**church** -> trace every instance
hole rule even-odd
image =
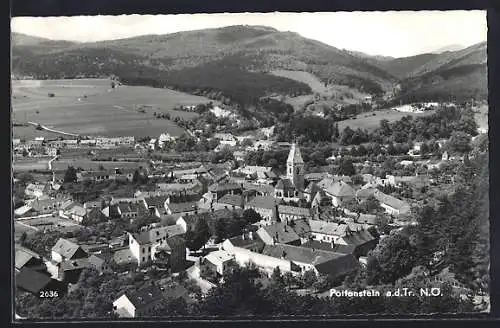
[[[287,160],[286,165],[287,166],[286,177],[281,178],[277,183],[275,187],[275,198],[282,199],[285,201],[298,201],[304,197],[303,190],[304,192],[304,162],[302,158],[300,150],[295,141],[291,147]]]

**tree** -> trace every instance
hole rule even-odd
[[[243,212],[243,218],[247,223],[251,224],[256,223],[262,220],[262,218],[260,214],[253,209],[249,208],[251,209],[245,209]]]
[[[308,269],[310,270],[305,271],[303,275],[302,276],[302,283],[305,288],[310,288],[317,282],[318,278],[314,270],[312,269]]]
[[[77,174],[76,169],[72,166],[68,166],[67,170],[65,171],[64,178],[64,182],[77,182]]]
[[[352,176],[356,174],[356,171],[352,162],[352,160],[344,158],[341,158],[339,163],[339,167],[337,173],[339,175]]]
[[[455,153],[463,154],[468,152],[472,149],[470,143],[471,139],[470,135],[460,131],[453,131],[446,145],[447,148],[450,152]]]
[[[211,236],[210,228],[204,218],[197,219],[197,221],[193,229],[192,233],[188,235],[186,233],[186,243],[189,249],[194,250],[198,250],[204,246]]]

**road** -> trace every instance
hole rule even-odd
[[[34,122],[27,122],[30,124],[35,126],[39,126],[43,129],[50,132],[66,135],[76,137],[80,136],[77,134],[70,133],[58,130],[52,129],[38,123]]]
[[[51,170],[52,170],[52,162],[58,158],[60,156],[56,155],[55,157],[48,161],[48,169]]]

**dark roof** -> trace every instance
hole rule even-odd
[[[377,239],[367,231],[363,230],[358,232],[352,233],[342,239],[349,245],[352,245],[358,247],[367,243],[373,242]]]
[[[291,190],[295,189],[293,184],[290,179],[280,179],[277,184],[276,183],[275,189],[284,190]]]
[[[240,195],[235,195],[227,194],[222,197],[222,198],[218,200],[218,203],[230,205],[235,206],[242,206],[243,204],[243,197]]]
[[[384,204],[389,206],[402,212],[406,212],[410,211],[410,207],[408,203],[399,199],[396,198],[390,195],[385,194],[379,191],[378,191],[374,193],[375,198],[377,198],[381,204]]]
[[[66,258],[71,258],[81,247],[78,245],[63,238],[60,238],[54,246],[53,245],[52,251],[53,251],[61,255]]]
[[[303,237],[307,237],[310,235],[311,229],[307,219],[303,218],[299,219],[297,219],[290,222],[289,222],[288,226],[290,226],[295,232],[298,236]]]
[[[358,263],[355,257],[351,254],[345,254],[317,249],[308,248],[306,247],[280,244],[274,245],[266,245],[263,251],[263,254],[278,258],[283,258],[293,262],[299,262],[314,265],[317,270],[321,273],[337,276],[343,275],[351,272],[357,268]]]
[[[175,203],[171,203],[167,204],[168,207],[172,213],[177,213],[194,211],[196,209],[197,205],[197,201],[193,201],[191,202]]]
[[[29,262],[33,259],[35,259],[38,261],[42,261],[42,258],[37,254],[27,249],[21,248],[17,249],[16,248],[15,259],[15,267],[16,269],[20,269],[22,268]]]
[[[102,266],[106,261],[106,259],[96,255],[91,255],[88,259],[89,264],[97,268],[101,268]]]
[[[135,203],[120,203],[116,205],[119,207],[122,214],[124,213],[137,212],[138,208],[137,204]]]
[[[78,270],[86,268],[88,268],[90,264],[88,258],[83,258],[81,259],[77,259],[65,261],[60,263],[60,269],[64,271]]]
[[[247,207],[259,208],[270,209],[274,209],[278,202],[274,197],[270,196],[257,196],[249,202],[247,203]]]
[[[24,290],[34,293],[37,293],[47,287],[53,280],[49,275],[27,268],[23,268],[15,277],[15,282],[17,287]]]
[[[154,302],[160,301],[163,297],[161,290],[157,287],[153,285],[148,286],[143,288],[139,290],[125,293],[126,296],[136,309],[144,308]]]
[[[346,254],[353,254],[356,248],[355,246],[351,245],[334,244],[315,240],[310,240],[300,246],[304,247],[326,251],[339,253]]]
[[[260,252],[262,250],[265,244],[264,243],[258,235],[257,233],[253,232],[250,232],[230,238],[229,240],[233,246],[248,249],[248,248],[259,247]]]
[[[284,222],[279,222],[271,225],[265,226],[258,230],[264,231],[272,238],[276,238],[276,242],[285,244],[293,242],[301,239],[294,230]]]
[[[151,206],[159,208],[163,208],[165,203],[168,198],[168,196],[153,196],[149,197],[145,197],[144,200],[149,208]]]
[[[378,189],[370,187],[368,188],[361,189],[356,192],[356,197],[359,199],[364,199],[369,198],[369,197],[374,195],[377,190]]]
[[[137,261],[132,254],[129,248],[127,247],[128,248],[117,250],[113,255],[113,259],[115,263],[119,265],[137,262]]]

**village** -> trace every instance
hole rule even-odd
[[[421,156],[422,143],[417,143],[403,156],[394,156],[398,169],[381,176],[363,172],[366,167],[379,168],[385,164],[367,160],[350,164],[358,174],[335,174],[331,172],[308,172],[298,142],[278,142],[272,139],[272,129],[266,129],[266,138],[257,140],[226,133],[214,133],[212,137],[218,144],[213,153],[231,153],[230,160],[206,162],[167,162],[149,159],[148,165],[137,167],[123,167],[92,169],[68,167],[62,170],[51,166],[66,154],[76,150],[89,155],[108,150],[123,151],[144,159],[152,152],[159,150],[178,139],[166,133],[148,140],[137,140],[133,137],[64,139],[48,140],[42,137],[27,141],[13,140],[15,157],[50,157],[46,170],[32,173],[14,173],[14,188],[23,186],[23,194],[17,200],[14,213],[16,286],[22,291],[44,298],[58,297],[75,292],[81,282],[81,273],[90,270],[117,278],[124,275],[145,274],[140,287],[122,291],[113,301],[111,314],[120,317],[144,317],[173,290],[193,301],[195,293],[203,295],[222,282],[225,274],[235,266],[254,266],[269,279],[276,270],[298,281],[308,276],[328,278],[323,287],[318,289],[310,284],[299,284],[298,293],[317,293],[327,295],[329,289],[340,286],[346,277],[367,264],[367,255],[386,237],[416,223],[411,210],[424,201],[401,196],[410,189],[428,189],[434,186],[453,183],[453,174],[439,169],[467,160],[467,155],[451,156],[445,149],[446,139],[439,140],[438,157]],[[287,150],[286,173],[269,166],[248,165],[245,161],[248,152]],[[327,160],[329,164],[338,166],[348,155],[350,146],[335,150]],[[39,245],[30,235],[55,235],[52,244]],[[452,275],[444,274],[444,278],[459,288],[464,288]],[[182,285],[173,277],[182,277],[190,283]],[[404,170],[407,175],[396,175]],[[148,274],[154,271],[156,279]]]

